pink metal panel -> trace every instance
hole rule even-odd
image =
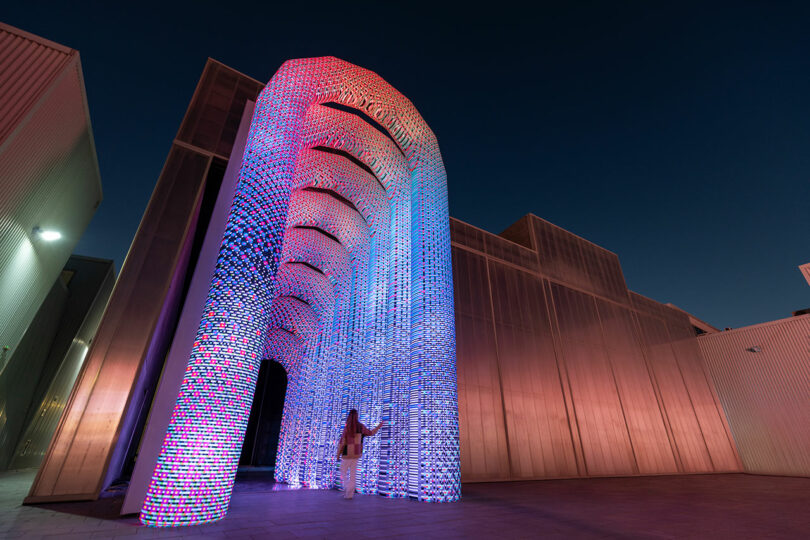
[[[717,390],[746,471],[750,473],[810,476],[810,372],[810,315],[795,317],[699,337],[697,341]]]
[[[453,262],[457,336],[465,336],[457,342],[461,460],[462,481],[485,481],[506,480],[510,478],[510,469],[503,408],[503,402],[491,305],[489,294],[480,294],[490,289],[485,259],[461,248],[453,248]]]
[[[679,320],[669,320],[667,324],[673,349],[694,411],[715,472],[725,472],[740,471],[741,465],[735,447],[725,423],[725,415],[716,399],[711,385],[706,373],[702,356],[693,330],[687,319],[684,317]]]
[[[627,289],[617,255],[594,244],[583,240],[579,243],[589,279],[589,289],[596,294],[624,303],[628,302]]]
[[[182,122],[176,139],[206,151],[214,153],[226,159],[230,155],[247,100],[255,101],[264,84],[210,58],[199,82],[197,91]]]
[[[457,220],[451,220],[455,256],[454,260],[463,469],[465,480],[495,479],[487,473],[480,425],[486,425],[483,401],[472,402],[471,396],[480,396],[481,378],[472,379],[464,374],[480,373],[482,378],[500,382],[503,406],[486,404],[503,414],[507,448],[491,447],[509,453],[510,479],[639,474],[663,474],[741,470],[717,397],[706,375],[687,314],[626,290],[617,256],[529,214],[502,234],[509,242]],[[491,294],[495,334],[489,334],[489,319],[479,314],[474,324],[467,319],[466,306],[486,301]],[[540,249],[538,270],[519,251],[536,242]],[[478,269],[474,285],[465,276],[473,265]],[[497,420],[489,424],[490,433],[501,425]]]
[[[713,472],[713,466],[688,392],[671,345],[665,322],[660,319],[640,314],[638,318],[646,346],[646,354],[657,386],[660,392],[666,415],[674,437],[675,449],[682,464],[684,472]]]
[[[536,271],[537,269],[537,255],[535,251],[524,246],[502,237],[494,235],[487,235],[485,238],[485,249],[487,254],[519,266]]]
[[[594,298],[590,296],[556,284],[552,284],[554,304],[558,319],[560,339],[562,345],[561,356],[567,368],[588,475],[612,475],[633,474],[638,472],[628,430],[615,380],[602,336]]]
[[[562,390],[542,281],[538,276],[490,260],[489,265],[494,314],[497,334],[498,358],[503,379],[503,388],[513,479],[573,476],[577,474],[577,466],[565,401]]]
[[[51,82],[62,70],[76,52],[2,23],[0,23],[0,146],[4,142],[26,113],[42,96]]]
[[[640,339],[630,310],[602,300],[597,300],[597,304],[606,348],[612,367],[630,435],[639,472],[645,474],[677,473],[677,464],[668,437],[662,414],[648,368],[640,346]]]
[[[590,283],[586,266],[579,245],[582,240],[562,228],[535,217],[533,221],[535,239],[537,246],[540,268],[542,273],[551,278],[574,286],[578,288],[586,288]]]

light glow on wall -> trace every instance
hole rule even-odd
[[[53,230],[44,230],[39,227],[34,227],[33,232],[35,236],[45,241],[50,242],[58,240],[62,238],[62,234],[60,232]]]
[[[367,439],[357,482],[358,492],[442,502],[460,498],[458,427],[453,296],[446,177],[436,138],[410,102],[374,73],[331,57],[285,62],[259,96],[242,164],[239,180],[208,298],[181,389],[141,514],[141,522],[154,526],[192,525],[221,519],[227,512],[261,360],[279,361],[289,374],[275,474],[277,480],[296,486],[331,488],[337,483],[336,446],[348,409],[357,408],[364,423],[386,422],[378,437]],[[386,130],[388,137],[364,119],[330,103],[357,109]]]

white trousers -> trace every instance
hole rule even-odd
[[[342,457],[340,468],[340,475],[344,490],[344,498],[352,499],[355,491],[358,461],[359,458],[350,458]]]

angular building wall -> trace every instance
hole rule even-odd
[[[69,300],[69,292],[65,284],[61,279],[57,279],[19,342],[14,356],[0,373],[0,441],[0,470],[7,469],[25,425],[25,420],[32,403],[36,400],[36,392],[44,373],[48,371],[49,351],[59,330],[60,325]]]
[[[21,432],[9,465],[10,470],[37,467],[43,458],[85,358],[88,348],[92,342],[116,280],[112,261],[73,255],[69,259],[55,288],[64,289],[66,295],[65,308],[58,313],[57,330],[53,339],[46,342],[47,354],[41,371],[37,376],[31,371],[30,361],[25,371],[10,384],[7,396],[21,396],[20,388],[26,384],[36,383],[36,389],[23,411],[15,419],[20,427],[25,428]],[[51,308],[43,304],[41,311],[51,312]],[[38,334],[37,341],[43,337]]]
[[[264,85],[215,62],[209,60],[175,140],[121,271],[106,312],[43,462],[26,501],[96,499],[103,488],[127,471],[134,459],[143,426],[184,299],[190,278],[189,267],[193,268],[246,102],[256,97]]]
[[[697,340],[726,413],[746,472],[760,474],[810,476],[810,314],[702,336]]]
[[[16,347],[57,278],[102,198],[101,185],[78,52],[0,23],[0,132],[0,347],[8,347],[6,362],[13,361]],[[47,243],[33,232],[35,227],[61,232],[62,239]]]
[[[721,408],[703,366],[703,362],[688,315],[628,291],[616,255],[530,214],[498,236],[451,219],[455,290],[462,469],[463,481],[486,481],[591,476],[663,474],[740,471],[740,463]]]
[[[68,303],[68,289],[58,279],[65,263],[93,215],[102,198],[100,179],[79,57],[76,51],[0,23],[0,194],[0,345],[3,351],[0,363],[0,470],[8,466],[42,376],[49,376],[47,360],[52,339],[58,334],[62,313]],[[36,230],[51,230],[62,234],[56,241],[48,241]]]

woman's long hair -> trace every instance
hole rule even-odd
[[[359,426],[358,413],[356,409],[351,409],[348,414],[346,419],[346,423],[342,435],[345,441],[349,442],[349,438],[359,431]]]

